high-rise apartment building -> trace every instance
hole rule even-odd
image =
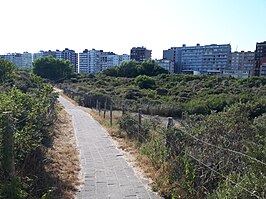
[[[18,67],[23,68],[32,68],[32,54],[27,52],[23,52],[25,53],[9,53],[5,55],[2,55],[1,58],[2,58],[9,61],[13,63]]]
[[[81,53],[79,53],[79,73],[96,73],[100,71],[101,71],[101,67],[100,62],[101,58],[100,57],[103,52],[102,50],[96,50],[94,49],[90,50],[86,49]]]
[[[175,73],[189,73],[194,74],[192,73],[203,74],[221,74],[223,70],[227,68],[229,63],[230,58],[231,48],[230,44],[226,44],[220,45],[214,44],[202,46],[201,47],[199,43],[195,46],[188,46],[184,45],[181,47],[173,47],[167,50],[164,50],[163,54],[163,58],[169,60],[173,61],[175,64]]]
[[[262,42],[257,42],[256,46],[255,55],[255,68],[254,73],[256,76],[260,76],[262,74],[260,74],[262,63],[261,59],[266,57],[266,41]]]
[[[122,54],[124,55],[118,55],[112,52],[105,52],[102,50],[96,50],[94,49],[90,50],[86,49],[81,53],[79,53],[79,73],[96,73],[104,70],[111,67],[115,66],[119,66],[123,61],[127,61],[130,59],[128,55]]]
[[[255,53],[250,51],[246,52],[242,51],[240,52],[235,52],[231,53],[229,64],[228,68],[225,70],[223,72],[224,75],[230,75],[236,78],[247,78],[253,75],[254,68],[255,62]]]
[[[147,49],[144,47],[133,47],[130,52],[130,59],[133,60],[134,60],[138,62],[143,62],[143,61],[151,59],[151,53],[152,51]]]
[[[266,77],[266,57],[264,57],[260,59],[260,68],[259,66],[260,71],[259,72],[260,76]]]
[[[78,73],[78,54],[73,50],[71,50],[67,48],[65,48],[62,52],[57,50],[56,53],[56,57],[59,58],[66,60],[69,60],[73,66],[74,68],[74,72]]]

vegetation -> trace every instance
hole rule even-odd
[[[155,76],[159,74],[168,74],[169,72],[165,69],[156,64],[154,60],[153,61],[149,60],[139,63],[135,61],[131,60],[132,61],[124,62],[119,66],[110,68],[103,71],[103,73],[109,76],[120,77],[126,77],[131,78],[136,77],[140,75]]]
[[[69,77],[73,74],[73,65],[68,60],[58,59],[51,56],[48,57],[40,58],[34,61],[33,64],[33,71],[35,74],[47,79],[58,82],[59,81]]]
[[[46,149],[50,146],[52,137],[50,133],[50,128],[56,118],[55,109],[55,103],[57,98],[56,94],[52,93],[53,87],[49,84],[44,83],[42,79],[32,74],[22,71],[18,71],[12,63],[4,60],[0,60],[1,79],[0,88],[1,91],[0,96],[0,198],[16,199],[19,198],[39,198],[44,194],[49,192],[50,188],[46,182],[53,177],[44,171],[44,154]]]
[[[148,158],[155,172],[153,176],[154,181],[153,188],[166,198],[221,198],[266,198],[266,127],[266,79],[261,77],[254,77],[246,79],[238,79],[215,76],[170,75],[164,74],[152,77],[154,85],[149,87],[142,87],[139,83],[149,78],[143,76],[132,78],[111,77],[101,74],[95,75],[81,75],[61,84],[67,94],[81,104],[94,108],[97,100],[102,104],[106,101],[113,104],[115,108],[120,109],[121,104],[126,104],[127,110],[135,111],[141,107],[144,112],[152,115],[157,114],[163,116],[174,116],[178,118],[181,127],[168,129],[161,125],[158,119],[144,119],[140,133],[138,129],[138,119],[128,113],[119,119],[120,129],[126,134],[126,138],[135,143],[143,157]],[[116,133],[121,137],[122,133]]]
[[[259,112],[264,107],[266,91],[265,86],[266,82],[265,78],[258,77],[254,77],[247,79],[238,79],[215,76],[208,76],[176,75],[164,74],[149,78],[145,76],[141,76],[134,78],[111,77],[101,74],[91,75],[77,75],[69,80],[60,85],[67,93],[78,100],[82,105],[89,106],[95,106],[97,100],[104,104],[106,100],[110,103],[111,100],[115,108],[120,109],[122,103],[126,104],[128,110],[135,111],[141,107],[144,113],[152,115],[169,116],[181,118],[183,113],[187,112],[190,114],[200,114],[207,115],[214,111],[220,112],[226,107],[240,102],[245,103],[247,102],[256,104]],[[146,86],[147,78],[149,83]]]
[[[137,76],[135,79],[135,82],[138,86],[140,89],[151,89],[155,87],[155,80],[151,77],[144,75],[139,75],[141,76]]]

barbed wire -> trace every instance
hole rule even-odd
[[[266,166],[266,163],[248,155],[238,151],[230,149],[231,148],[226,148],[219,146],[217,146],[213,144],[200,139],[192,135],[185,130],[181,131],[183,132],[191,137],[196,140],[203,143],[204,144],[208,145],[212,147],[217,148],[221,150],[227,151],[243,156],[248,158],[265,166]]]

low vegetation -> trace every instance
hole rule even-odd
[[[265,187],[266,181],[266,98],[266,78],[254,77],[247,79],[238,79],[215,76],[170,75],[164,74],[152,77],[154,81],[153,86],[144,88],[140,86],[139,81],[148,78],[133,77],[135,78],[112,77],[101,74],[94,75],[82,75],[74,77],[60,85],[68,96],[76,100],[79,104],[91,107],[107,102],[107,109],[111,103],[116,109],[120,109],[122,104],[126,104],[127,111],[137,111],[138,108],[142,108],[143,112],[151,115],[172,116],[178,118],[181,125],[177,128],[166,129],[165,125],[161,125],[159,119],[143,119],[141,131],[138,131],[138,120],[133,114],[126,114],[117,121],[120,130],[112,134],[120,137],[124,137],[133,142],[139,152],[141,158],[149,161],[153,168],[153,189],[166,198],[216,198],[220,199],[227,198],[265,198],[266,191]]]
[[[101,74],[91,75],[79,75],[74,77],[60,85],[68,94],[85,106],[95,106],[97,100],[103,105],[106,100],[109,105],[111,101],[115,108],[120,109],[122,104],[126,104],[128,110],[137,111],[141,107],[144,113],[152,115],[169,116],[181,118],[184,112],[191,114],[200,114],[207,115],[214,111],[220,112],[226,107],[238,103],[250,103],[258,106],[258,110],[265,110],[266,78],[254,77],[247,79],[238,79],[216,76],[208,76],[202,75],[198,76],[186,75],[174,75],[164,74],[153,77],[141,76],[134,78],[112,77]]]
[[[53,165],[50,158],[47,156],[47,152],[53,147],[54,141],[54,124],[57,120],[57,111],[56,107],[57,98],[57,94],[53,92],[53,86],[43,81],[40,77],[25,71],[21,71],[8,61],[0,60],[0,151],[0,198],[10,199],[29,198],[56,198],[55,195],[60,195],[63,189],[59,189],[60,184],[66,187],[70,185],[53,170],[48,170],[48,165]]]

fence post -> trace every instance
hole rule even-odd
[[[110,126],[112,126],[112,101],[110,104]]]
[[[6,122],[3,131],[3,136],[2,140],[3,148],[3,164],[2,162],[4,173],[6,178],[9,179],[13,178],[15,175],[15,170],[14,151],[14,124],[11,112],[6,112],[2,113],[6,116]]]
[[[96,112],[98,109],[98,99],[96,102]]]
[[[167,125],[167,129],[170,129],[174,126],[173,122],[173,118],[172,117],[168,117]]]
[[[141,134],[141,133],[142,119],[141,121],[142,117],[142,110],[140,107],[138,110],[138,133]]]
[[[104,118],[106,118],[106,112],[107,100],[106,100],[104,104]]]
[[[88,94],[89,106],[89,107],[93,109],[92,105],[92,101],[89,95]]]
[[[125,104],[122,104],[122,117],[125,113]]]
[[[100,117],[101,109],[101,103],[99,101],[98,105],[98,109],[99,115]]]

